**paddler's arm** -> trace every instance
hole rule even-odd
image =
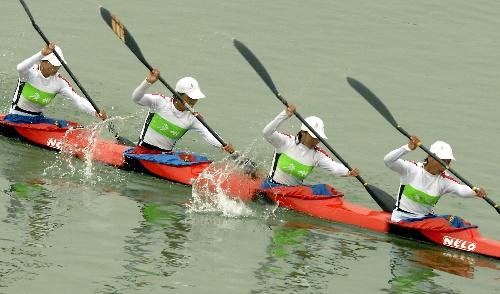
[[[359,176],[359,171],[356,167],[350,170],[344,165],[335,161],[334,159],[328,156],[326,152],[317,147],[317,151],[315,155],[315,159],[316,163],[315,165],[321,167],[330,172],[334,175],[343,177],[352,176]]]
[[[234,153],[235,150],[233,146],[230,142],[225,142],[227,146],[222,146],[222,144],[216,139],[214,135],[207,130],[199,121],[196,121],[193,126],[192,129],[193,129],[202,136],[205,140],[206,141],[213,146],[221,149],[222,150],[231,154]]]
[[[106,112],[104,109],[100,109],[101,113],[97,113],[91,103],[85,98],[77,94],[67,80],[59,77],[58,81],[60,89],[59,92],[61,94],[67,99],[73,103],[77,108],[86,113],[94,115],[99,118],[103,120],[107,118]]]
[[[159,79],[160,71],[155,67],[153,67],[153,70],[149,72],[147,78],[141,82],[141,83],[133,92],[132,96],[132,100],[136,103],[142,106],[149,106],[151,112],[155,112],[159,109],[163,109],[168,101],[167,98],[162,95],[156,94],[146,94],[146,91]]]
[[[283,121],[287,119],[292,116],[296,108],[292,103],[289,103],[287,107],[272,121],[263,129],[263,134],[265,139],[275,147],[278,148],[283,145],[286,141],[285,135],[281,134],[276,131]]]
[[[386,166],[400,174],[405,174],[407,171],[406,165],[404,160],[400,159],[400,157],[416,149],[420,140],[415,135],[411,135],[410,139],[409,139],[408,143],[397,149],[393,150],[384,157],[384,162]]]
[[[51,53],[52,51],[48,46],[47,44],[43,49],[32,56],[26,59],[17,65],[18,76],[20,80],[24,82],[25,80],[26,82],[29,77],[29,69],[33,67],[36,63],[40,62],[43,57]]]
[[[235,151],[234,148],[230,142],[225,142],[227,146],[222,146],[222,145],[208,129],[197,119],[192,116],[192,123],[190,128],[188,129],[191,129],[195,131],[200,135],[211,145],[231,154]]]
[[[483,198],[487,196],[489,194],[482,188],[477,188],[475,191],[471,189],[468,185],[462,184],[455,180],[450,177],[449,179],[448,177],[446,182],[445,180],[443,186],[444,184],[445,193],[448,193],[456,195],[463,198],[469,198],[478,197]]]

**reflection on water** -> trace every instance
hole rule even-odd
[[[210,213],[186,213],[187,208],[184,204],[168,203],[144,203],[141,211],[144,219],[125,240],[125,251],[127,255],[124,274],[114,277],[115,283],[109,283],[102,289],[108,293],[126,289],[139,291],[155,289],[159,291],[168,289],[186,291],[186,293],[209,293],[205,289],[222,289],[234,287],[233,285],[221,283],[222,276],[216,271],[229,271],[236,275],[243,265],[237,261],[238,257],[231,255],[234,249],[227,250],[234,245],[233,235],[241,236],[248,223],[256,220],[217,217]],[[246,250],[244,246],[236,245],[241,248],[240,258],[252,250]],[[248,279],[245,271],[243,275]],[[224,293],[236,293],[232,291]],[[246,241],[240,237],[239,240]]]
[[[395,238],[391,241],[392,245],[390,255],[391,273],[394,277],[388,282],[397,293],[410,293],[422,291],[424,289],[433,293],[450,293],[452,290],[437,284],[436,280],[444,274],[450,274],[471,279],[476,279],[475,273],[481,268],[486,268],[496,270],[500,270],[498,262],[492,260],[481,256],[452,251],[445,248],[438,248],[429,245],[422,248],[415,246],[414,242]]]
[[[276,293],[284,291],[288,293],[333,293],[332,283],[335,279],[349,276],[351,271],[349,264],[345,261],[365,259],[369,251],[374,251],[378,249],[368,240],[363,238],[345,239],[342,232],[329,228],[319,228],[315,225],[306,225],[298,223],[286,223],[282,225],[271,226],[273,234],[271,238],[271,242],[268,247],[266,260],[255,273],[260,281],[259,287],[250,293]],[[333,232],[341,233],[339,235],[331,234]]]
[[[11,196],[11,205],[7,210],[9,215],[3,222],[14,224],[20,224],[21,219],[26,218],[29,231],[30,240],[25,241],[27,246],[43,247],[42,238],[63,224],[51,223],[52,212],[50,206],[53,200],[51,193],[42,186],[35,183],[17,183],[11,185],[11,190],[5,192]]]
[[[22,182],[11,184],[9,190],[4,191],[10,198],[7,209],[7,214],[5,218],[2,222],[9,225],[12,229],[3,228],[2,233],[2,259],[1,266],[0,285],[7,286],[10,282],[22,279],[31,279],[36,275],[34,270],[38,268],[50,267],[55,265],[42,259],[43,253],[43,248],[47,247],[43,240],[51,233],[64,224],[53,219],[53,212],[51,208],[54,199],[51,192],[46,189],[40,184],[35,181],[33,182]]]
[[[423,291],[430,293],[462,293],[452,288],[448,288],[439,282],[444,276],[448,274],[470,279],[485,278],[483,269],[500,270],[500,266],[497,261],[481,256],[459,252],[445,248],[442,248],[431,245],[418,246],[419,243],[399,238],[391,238],[390,265],[392,278],[388,282],[391,286],[391,291],[398,293],[422,293]],[[494,277],[492,281],[497,280],[498,273],[494,273]]]
[[[188,240],[186,235],[191,229],[190,224],[185,221],[185,215],[181,206],[176,204],[145,204],[141,209],[144,220],[139,226],[133,230],[133,234],[125,237],[125,246],[124,251],[127,255],[125,267],[126,271],[123,275],[114,277],[116,285],[109,284],[106,286],[108,291],[126,288],[139,290],[149,288],[168,289],[172,287],[169,279],[166,279],[186,266],[190,257],[185,248],[185,244]],[[164,277],[159,280],[158,277]]]
[[[435,279],[441,275],[437,272],[436,272],[430,267],[423,266],[415,262],[412,250],[404,247],[392,246],[390,254],[390,267],[393,278],[387,282],[391,285],[391,291],[395,293],[452,293],[452,290],[435,283]]]

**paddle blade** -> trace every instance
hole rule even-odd
[[[384,191],[374,186],[367,184],[365,187],[368,192],[381,208],[383,211],[388,212],[392,212],[395,207],[396,203],[396,200],[390,195]]]
[[[245,156],[236,151],[230,155],[228,159],[232,160],[237,167],[240,168],[243,173],[249,175],[254,179],[263,179],[265,176],[265,172],[257,163]]]
[[[121,136],[115,129],[113,122],[109,121],[107,129],[112,133],[114,133],[115,138],[119,144],[133,147],[137,145],[133,143],[133,142],[126,138],[122,137]]]
[[[395,127],[398,128],[398,124],[395,120],[390,112],[380,99],[372,92],[365,86],[360,82],[353,78],[347,76],[347,80],[351,87],[353,88],[364,98],[390,123]]]
[[[100,8],[100,13],[103,19],[119,38],[140,60],[144,62],[145,59],[138,45],[132,36],[119,19],[111,12],[101,6]]]
[[[270,76],[265,68],[255,55],[242,43],[234,38],[233,42],[236,48],[240,53],[254,69],[258,73],[261,78],[268,86],[274,94],[278,96],[279,94]]]

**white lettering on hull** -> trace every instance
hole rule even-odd
[[[60,140],[58,140],[54,138],[49,138],[47,141],[47,146],[54,148],[61,149],[61,144]]]
[[[471,242],[447,236],[446,235],[443,239],[443,245],[454,248],[466,251],[474,251],[476,248],[476,244],[473,242]]]

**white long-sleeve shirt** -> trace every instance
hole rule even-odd
[[[459,183],[446,172],[438,175],[433,175],[425,170],[423,163],[407,161],[399,158],[411,151],[406,144],[388,153],[384,158],[384,163],[392,170],[400,174],[400,185],[397,197],[396,209],[393,211],[391,220],[395,222],[406,219],[415,218],[420,218],[434,214],[433,208],[442,195],[449,193],[465,198],[470,198],[474,197],[475,193],[470,187]]]
[[[13,114],[33,116],[43,112],[46,106],[56,94],[60,94],[73,103],[76,107],[84,112],[91,114],[95,114],[95,110],[90,102],[86,99],[78,95],[71,86],[68,80],[67,80],[59,74],[45,78],[40,70],[40,65],[35,63],[39,63],[44,56],[39,52],[29,58],[18,64],[17,68],[19,80],[18,85],[13,98],[13,104],[9,112]],[[26,112],[31,112],[32,114]]]
[[[147,106],[149,109],[149,114],[146,119],[142,129],[140,138],[139,145],[143,142],[161,149],[169,151],[172,150],[175,144],[182,135],[189,130],[194,130],[198,133],[210,144],[216,147],[221,147],[221,144],[195,116],[189,111],[179,111],[174,105],[174,98],[166,97],[160,94],[145,94],[151,85],[145,79],[134,91],[132,95],[132,100],[136,103],[142,106]]]
[[[285,111],[283,111],[263,129],[263,134],[267,141],[275,147],[275,154],[273,160],[271,169],[269,173],[269,178],[278,183],[293,186],[302,185],[304,180],[312,170],[312,168],[318,166],[323,168],[335,175],[340,176],[348,176],[350,170],[342,164],[336,162],[331,158],[322,150],[318,147],[311,149],[301,143],[296,144],[296,138],[290,135],[277,132],[276,130],[288,117]]]

